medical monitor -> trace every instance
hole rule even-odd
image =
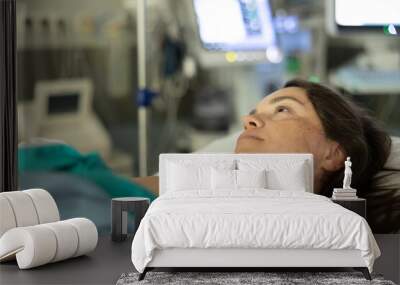
[[[73,93],[69,92],[69,93],[56,94],[52,94],[48,98],[47,113],[53,115],[51,114],[72,113],[77,113],[79,110],[79,106],[80,94],[78,93]]]
[[[193,0],[193,3],[199,35],[203,47],[209,51],[221,51],[223,52],[234,51],[238,52],[249,51],[265,50],[276,45],[276,40],[273,23],[271,8],[268,0]]]
[[[35,109],[37,113],[37,117],[41,123],[46,125],[53,124],[57,125],[65,123],[74,123],[79,124],[93,114],[92,107],[93,88],[92,81],[88,79],[66,79],[62,80],[38,81],[35,87],[35,97],[34,101]]]
[[[374,31],[395,35],[395,34],[400,32],[400,0],[386,0],[382,1],[372,0],[333,0],[333,22],[336,32],[345,32]]]

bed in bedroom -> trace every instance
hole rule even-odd
[[[362,271],[366,278],[370,279],[374,261],[380,254],[379,248],[365,219],[322,196],[313,194],[313,160],[311,154],[162,154],[160,158],[160,197],[154,201],[141,222],[132,244],[132,261],[136,269],[142,273],[138,279],[143,279],[147,271],[154,268],[193,267],[233,267],[243,272],[245,268],[296,267],[351,267]]]

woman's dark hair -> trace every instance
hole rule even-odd
[[[295,79],[287,82],[283,87],[297,87],[304,90],[315,109],[321,121],[326,136],[330,139],[337,142],[345,151],[347,156],[351,156],[353,173],[351,186],[357,190],[359,196],[364,197],[370,189],[371,181],[372,177],[382,168],[389,155],[391,147],[391,141],[390,137],[378,123],[370,116],[366,110],[358,106],[338,92],[319,84],[299,79]],[[334,187],[338,188],[342,187],[344,175],[343,168],[324,178],[324,183],[321,189],[321,195],[330,196]]]

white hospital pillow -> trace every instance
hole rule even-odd
[[[267,188],[273,190],[305,191],[307,186],[306,173],[306,166],[304,160],[294,160],[290,159],[286,160],[278,160],[274,161],[261,159],[244,160],[240,159],[237,163],[238,163],[238,170],[257,170],[266,169],[267,173]]]
[[[189,166],[170,162],[168,165],[168,173],[167,188],[171,191],[186,191],[204,189],[210,189],[210,174],[211,168],[207,166],[203,167],[193,165]]]
[[[266,174],[267,174],[266,170],[235,170],[236,174],[237,188],[267,188],[267,178]]]
[[[212,168],[211,173],[211,186],[213,190],[223,189],[228,190],[235,190],[236,188],[236,171],[231,169],[220,169]]]

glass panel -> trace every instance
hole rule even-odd
[[[365,26],[353,27],[349,31],[336,25],[333,6],[317,0],[250,0],[224,0],[232,9],[225,13],[214,9],[214,1],[205,1],[182,0],[148,0],[147,4],[146,51],[146,90],[141,90],[150,103],[147,107],[147,173],[152,176],[158,172],[159,153],[234,152],[237,138],[244,128],[262,127],[264,138],[260,144],[253,142],[245,152],[316,152],[299,143],[305,130],[294,132],[292,128],[274,125],[277,121],[288,123],[296,120],[277,120],[268,118],[261,125],[261,113],[273,116],[272,107],[264,108],[258,103],[271,100],[268,96],[282,87],[286,81],[298,77],[338,88],[349,98],[368,109],[376,120],[381,120],[390,135],[400,135],[399,97],[400,93],[400,58],[399,27],[395,25],[378,27]],[[147,197],[152,200],[157,196],[158,180],[154,178],[135,180],[139,175],[139,108],[137,100],[138,82],[138,33],[137,0],[19,0],[17,10],[17,27],[19,178],[20,189],[44,187],[55,197],[63,218],[85,216],[93,220],[102,232],[109,231],[110,199],[114,197],[131,196]],[[230,23],[243,28],[240,32],[230,29],[229,36],[223,30],[212,30]],[[202,31],[205,27],[212,37],[203,37]],[[287,116],[290,106],[279,109]],[[229,21],[220,20],[220,15],[229,15]],[[257,112],[246,117],[253,108]]]

